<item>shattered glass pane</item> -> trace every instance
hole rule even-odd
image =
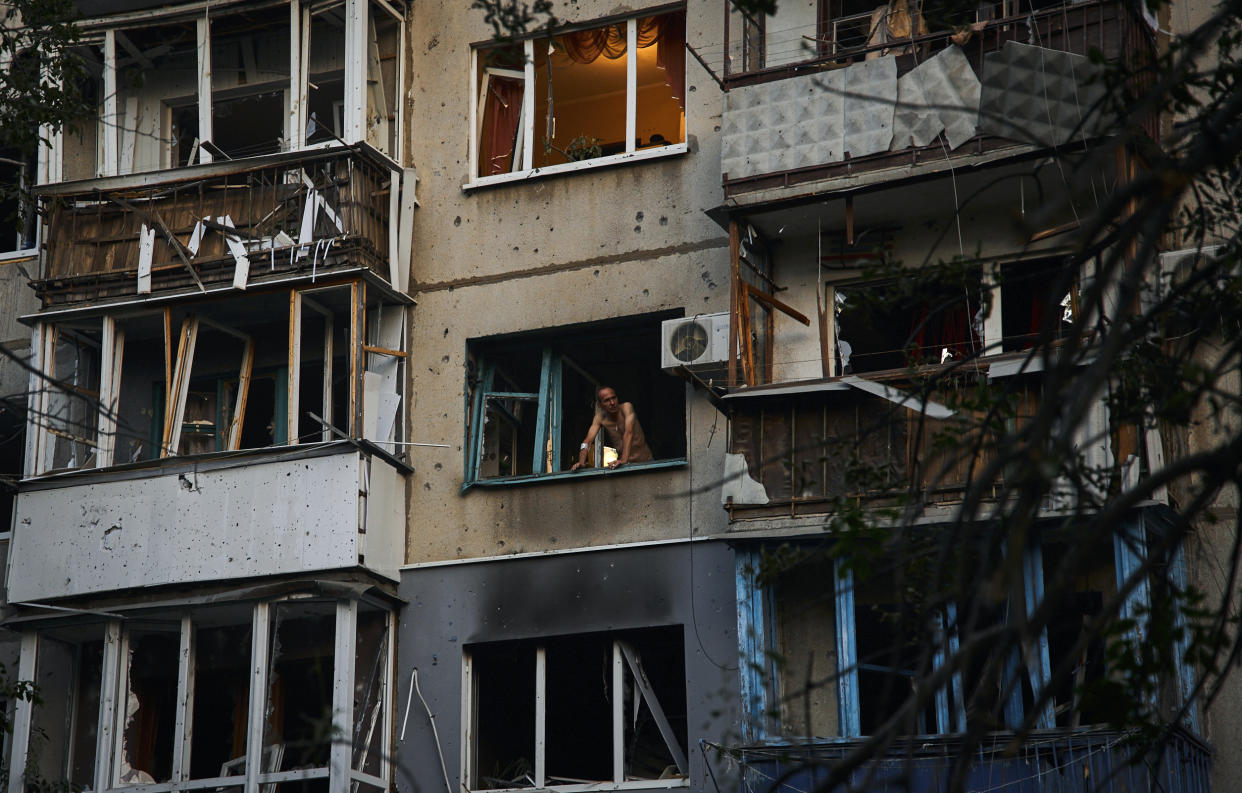
[[[335,604],[315,601],[295,601],[276,604],[272,609],[262,762],[261,773],[302,768],[327,767],[333,731],[332,713],[335,637]]]
[[[180,641],[179,625],[165,629],[134,630],[130,632],[125,692],[120,704],[124,709],[124,725],[118,777],[122,784],[148,784],[166,782],[171,779],[174,728],[176,719]]]
[[[388,645],[389,641],[388,612],[359,606],[355,651],[352,750],[352,767],[375,777],[383,777],[382,735],[385,728],[385,720]]]

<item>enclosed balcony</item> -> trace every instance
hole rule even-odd
[[[1098,67],[1087,57],[1096,53],[1127,68],[1142,63],[1154,53],[1155,31],[1138,13],[1114,2],[1045,3],[1010,0],[982,3],[968,13],[944,10],[934,3],[824,1],[817,3],[781,3],[773,16],[753,16],[734,9],[726,16],[723,64],[725,94],[722,129],[722,172],[727,204],[745,206],[938,173],[953,159],[974,165],[1029,154],[1073,142],[1081,146],[1107,133],[1112,115]]]
[[[258,450],[236,455],[174,458],[99,471],[85,471],[24,483],[17,497],[7,587],[9,603],[35,602],[144,587],[232,581],[248,578],[362,568],[395,580],[404,541],[404,469],[366,444],[338,441],[274,450]]]
[[[331,148],[196,165],[174,170],[57,184],[39,188],[47,231],[42,270],[34,285],[46,308],[69,305],[88,300],[229,290],[350,274],[401,291],[405,267],[398,246],[402,170],[364,143],[347,148]]]
[[[1211,749],[1187,732],[1177,731],[1147,756],[1137,756],[1128,735],[1110,730],[1050,730],[1033,732],[1015,752],[1012,736],[1005,734],[990,735],[969,752],[970,766],[964,778],[963,790],[986,790],[1001,793],[1067,793],[1084,790],[1113,790],[1134,793],[1208,793]],[[953,736],[927,736],[893,745],[885,755],[859,767],[848,775],[850,788],[879,792],[922,793],[947,789],[957,764],[965,760],[961,739]],[[740,750],[744,790],[780,793],[821,789],[835,764],[856,748],[856,740],[829,743],[747,747]]]

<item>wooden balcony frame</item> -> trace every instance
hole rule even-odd
[[[206,290],[207,286],[229,283],[244,289],[250,278],[303,272],[314,275],[345,267],[369,269],[400,293],[405,271],[397,238],[413,211],[412,183],[402,195],[403,169],[365,143],[185,167],[168,171],[55,184],[39,188],[40,213],[45,225],[39,278],[32,284],[47,308],[100,298],[152,294],[178,289]]]

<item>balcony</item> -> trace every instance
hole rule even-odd
[[[742,206],[911,177],[943,169],[947,160],[960,158],[976,165],[1099,137],[1107,131],[1103,85],[1089,79],[1096,69],[1085,56],[1097,50],[1106,59],[1138,63],[1154,52],[1152,30],[1119,4],[1100,0],[1033,7],[1023,0],[981,4],[970,18],[944,23],[931,12],[912,21],[904,3],[864,9],[858,4],[835,5],[856,12],[832,18],[802,20],[796,8],[759,20],[733,11],[726,25],[724,65],[726,90],[722,129],[722,171],[726,200]],[[936,24],[953,29],[927,30]]]
[[[7,591],[9,603],[36,602],[130,588],[228,581],[253,577],[361,568],[395,580],[404,545],[404,472],[367,443],[344,441],[258,451],[225,457],[205,455],[122,466],[106,471],[82,471],[23,482],[17,498],[12,542],[9,550]]]
[[[853,377],[735,391],[724,398],[732,407],[730,453],[743,456],[748,474],[763,487],[762,498],[737,498],[729,505],[731,518],[816,515],[831,510],[836,499],[849,498],[876,504],[890,503],[900,494],[918,488],[930,505],[959,502],[968,484],[992,460],[994,439],[982,436],[974,418],[950,407],[972,386],[964,381],[957,390],[946,380],[926,399],[921,395],[919,383],[902,374],[878,378]],[[1039,384],[1031,377],[1018,384],[1016,426],[1039,405]],[[937,440],[948,432],[957,437],[969,431],[971,442],[948,450]],[[997,488],[1003,483],[999,476],[989,484]]]
[[[360,272],[402,292],[397,240],[402,171],[390,160],[364,143],[347,148],[320,149],[211,163],[158,172],[62,183],[39,188],[47,242],[41,273],[34,286],[46,309],[103,298],[243,288],[250,285]]]
[[[1067,793],[1085,790],[1122,790],[1132,793],[1208,793],[1212,749],[1183,730],[1174,732],[1165,744],[1149,756],[1134,757],[1125,733],[1102,730],[1051,730],[1034,732],[1021,746],[1015,747],[1010,735],[999,734],[988,737],[970,751],[971,762],[962,790],[1002,793]],[[925,736],[909,743],[897,742],[884,757],[863,765],[849,775],[849,788],[873,792],[927,793],[947,789],[957,761],[962,760],[960,739],[947,736]],[[740,750],[744,790],[777,793],[820,790],[833,764],[858,746],[856,740],[781,747],[748,747]]]

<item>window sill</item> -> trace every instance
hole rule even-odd
[[[0,253],[0,263],[29,260],[37,258],[39,253],[37,248],[32,247],[25,249]]]
[[[684,777],[669,779],[629,780],[621,783],[607,782],[568,784],[549,784],[539,790],[557,791],[559,793],[585,793],[596,791],[662,789],[689,787],[689,779]],[[490,789],[475,793],[530,793],[533,789],[529,787],[524,788]]]
[[[462,185],[462,190],[468,192],[481,188],[495,185],[527,181],[560,174],[606,167],[634,162],[661,159],[688,153],[688,144],[683,142],[665,146],[606,156],[583,161],[565,163],[509,173],[478,177]]]
[[[584,469],[576,472],[565,471],[548,474],[538,474],[482,479],[465,483],[462,488],[462,493],[474,487],[505,487],[556,481],[581,480],[685,467],[689,464],[686,458],[670,459],[628,464],[615,469],[597,468]]]

